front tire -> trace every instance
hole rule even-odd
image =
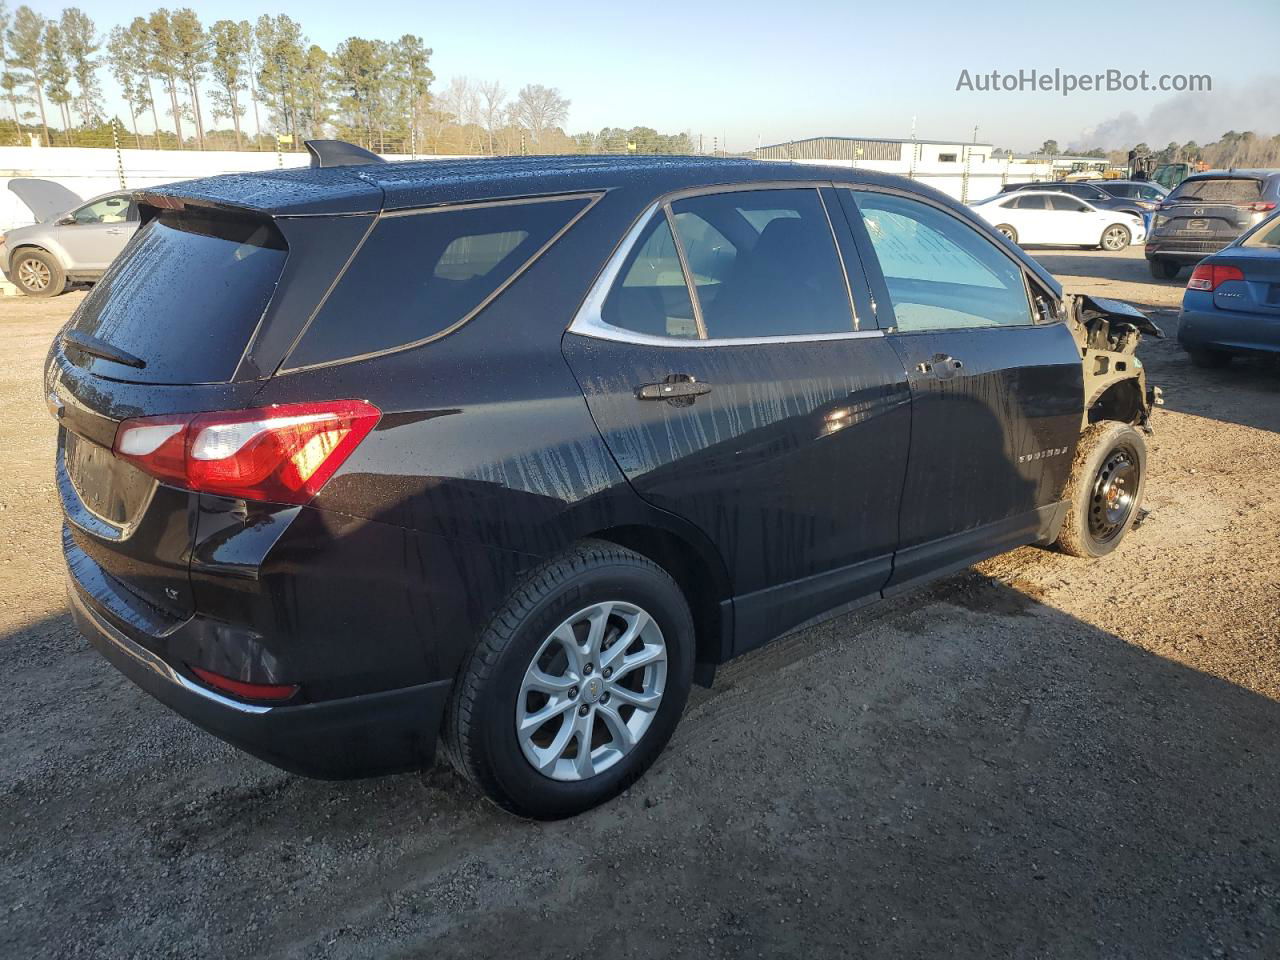
[[[1018,235],[1016,229],[1010,225],[1006,224],[1000,224],[994,228],[999,233],[1005,237],[1014,244],[1018,244]]]
[[[645,557],[608,542],[589,540],[534,570],[492,619],[460,672],[446,716],[444,745],[452,765],[495,803],[514,814],[540,819],[558,819],[589,809],[626,789],[652,764],[669,739],[683,711],[692,683],[695,643],[692,618],[679,586],[659,567]]]
[[[1113,552],[1131,527],[1143,500],[1146,476],[1147,454],[1145,441],[1141,433],[1131,425],[1116,421],[1102,421],[1092,425],[1081,434],[1066,491],[1069,506],[1057,543],[1062,551],[1075,557],[1098,558]]]
[[[10,274],[14,283],[25,295],[36,298],[48,298],[61,294],[66,286],[66,275],[56,258],[46,251],[32,248],[20,249],[15,255],[10,266]]]
[[[1125,249],[1131,244],[1132,236],[1128,228],[1121,224],[1112,224],[1103,231],[1099,244],[1102,249],[1112,252],[1117,252]]]

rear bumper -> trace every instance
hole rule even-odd
[[[1218,309],[1206,310],[1188,309],[1184,308],[1180,316],[1177,337],[1180,344],[1187,349],[1208,349],[1226,352],[1251,352],[1273,354],[1280,353],[1280,313],[1274,316],[1252,313],[1242,313]]]
[[[324,779],[341,779],[398,772],[430,764],[451,685],[448,680],[334,700],[286,706],[264,706],[238,702],[202,687],[113,624],[71,576],[68,586],[73,617],[82,634],[121,672],[155,698],[204,729],[255,756],[291,772]]]
[[[1229,237],[1207,240],[1188,240],[1168,239],[1149,235],[1145,245],[1145,255],[1148,260],[1160,259],[1185,265],[1193,265],[1226,247],[1235,238]]]

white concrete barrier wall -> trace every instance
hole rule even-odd
[[[66,147],[0,147],[0,232],[32,222],[31,212],[7,187],[12,178],[32,177],[56,181],[84,199],[118,189],[134,189],[177,181],[227,173],[267,170],[308,165],[310,156],[305,153],[238,152],[234,151],[120,150]],[[998,193],[1002,184],[1052,179],[1052,164],[1034,164],[987,159],[949,163],[927,158],[915,164],[914,178],[960,200],[972,203]],[[909,160],[890,161],[804,161],[844,168],[869,169],[906,176],[913,171]],[[392,160],[410,159],[402,156],[388,156]],[[424,156],[417,159],[448,159]]]
[[[0,232],[33,222],[31,212],[8,188],[10,179],[29,177],[56,181],[84,199],[119,189],[135,189],[184,180],[229,173],[269,170],[309,165],[309,153],[153,150],[124,149],[118,152],[108,149],[65,147],[0,147]],[[411,159],[399,155],[386,157],[390,160]],[[416,159],[448,159],[444,157],[419,157]]]

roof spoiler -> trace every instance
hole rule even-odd
[[[372,152],[351,143],[339,140],[312,139],[303,142],[311,156],[311,168],[325,168],[387,162],[383,158]]]

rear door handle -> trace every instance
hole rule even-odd
[[[692,403],[697,397],[709,393],[712,388],[710,384],[697,381],[695,377],[687,374],[673,374],[667,376],[662,382],[641,385],[637,391],[637,397],[642,400],[667,400],[685,404]]]
[[[949,355],[938,353],[928,360],[922,361],[915,367],[920,374],[931,374],[939,378],[947,378],[952,376],[963,369],[963,362]]]

